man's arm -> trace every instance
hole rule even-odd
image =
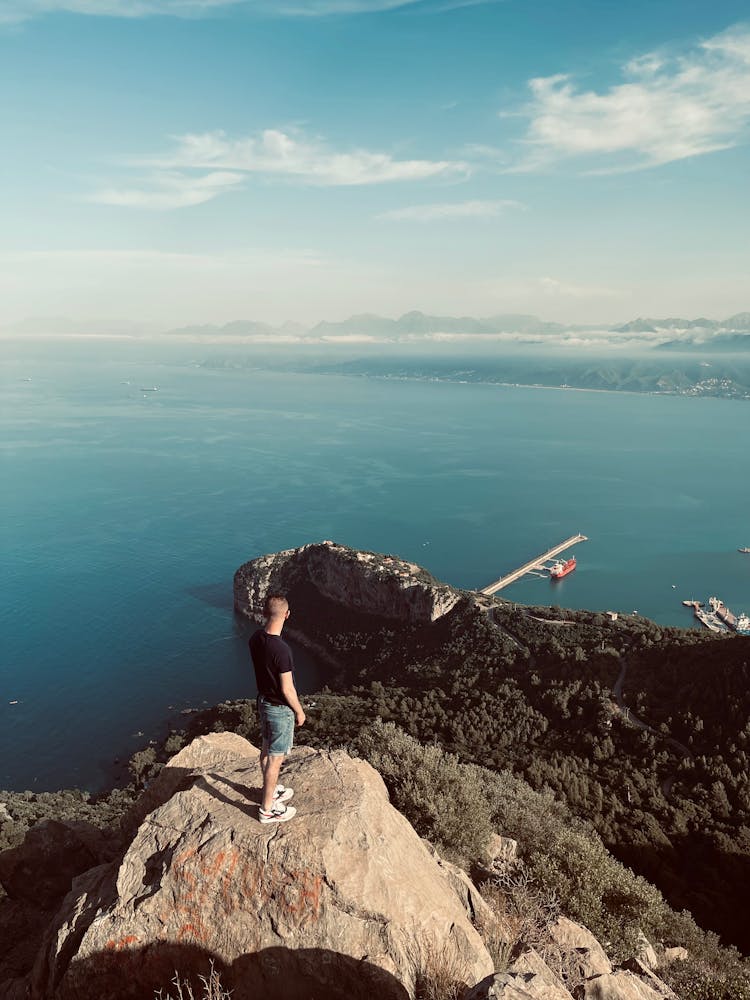
[[[292,709],[295,715],[295,721],[297,726],[302,726],[306,718],[305,713],[299,701],[291,671],[285,671],[279,675],[281,690],[284,697],[287,703]]]

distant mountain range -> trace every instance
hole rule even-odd
[[[638,318],[623,324],[577,325],[546,321],[534,315],[509,313],[485,317],[433,315],[411,310],[396,319],[368,313],[356,314],[342,321],[322,321],[311,327],[291,322],[276,325],[254,320],[238,320],[222,324],[189,325],[165,331],[161,336],[203,341],[252,341],[269,344],[291,342],[410,342],[450,340],[459,341],[463,338],[489,338],[527,344],[540,341],[551,344],[569,341],[591,347],[618,345],[653,347],[664,350],[717,351],[725,354],[750,351],[750,312],[738,313],[724,320],[675,318]],[[154,335],[155,331],[144,326],[121,321],[77,321],[64,317],[29,319],[3,327],[0,331],[7,336],[114,336],[137,337]]]
[[[354,315],[345,320],[336,322],[322,321],[310,328],[291,323],[276,326],[248,320],[236,321],[222,325],[187,326],[168,331],[168,335],[211,337],[263,337],[284,336],[307,337],[313,340],[332,338],[359,337],[378,339],[399,339],[440,334],[465,335],[489,335],[507,333],[542,335],[562,334],[574,328],[560,323],[544,321],[533,315],[519,314],[505,314],[486,318],[437,316],[411,311],[396,319],[366,313]]]
[[[533,315],[521,314],[503,314],[486,318],[437,316],[411,311],[396,319],[388,319],[377,315],[359,314],[341,322],[320,322],[309,331],[312,337],[333,337],[355,334],[376,337],[388,337],[393,338],[416,337],[434,334],[474,335],[489,335],[505,333],[522,333],[540,335],[552,335],[567,332],[571,327],[555,322],[546,322]]]
[[[654,345],[656,349],[663,350],[735,353],[750,351],[750,312],[742,312],[723,320],[713,320],[703,317],[692,320],[679,318],[653,319],[641,318],[611,329],[613,333],[659,336],[664,335],[668,338]]]
[[[697,333],[715,333],[734,332],[750,333],[750,312],[741,312],[725,320],[713,320],[703,317],[691,320],[680,318],[652,319],[646,318],[640,318],[618,326],[611,327],[612,332],[633,333],[656,333],[666,331],[675,331]]]
[[[352,340],[418,341],[423,338],[498,337],[507,336],[523,342],[541,337],[553,340],[575,334],[596,332],[599,336],[618,335],[634,340],[642,338],[647,344],[675,348],[712,346],[724,350],[750,350],[750,312],[739,313],[725,320],[668,318],[663,319],[639,318],[620,325],[575,325],[546,321],[529,314],[503,314],[480,318],[469,316],[458,317],[434,315],[412,310],[396,319],[368,313],[354,315],[342,321],[322,321],[310,328],[290,323],[277,326],[247,320],[218,325],[188,326],[172,330],[167,334],[202,338],[303,339],[311,341]]]

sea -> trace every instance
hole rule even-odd
[[[232,613],[232,577],[238,566],[259,555],[324,539],[417,561],[440,579],[461,588],[480,588],[579,531],[589,539],[575,547],[578,569],[560,582],[528,575],[502,593],[508,601],[639,613],[666,625],[691,627],[693,618],[680,601],[718,595],[733,611],[750,611],[750,557],[736,550],[750,544],[748,403],[730,400],[361,377],[275,369],[264,357],[247,367],[205,367],[205,350],[185,343],[167,350],[77,343],[74,347],[4,344],[0,377],[0,531],[2,598],[0,609],[0,789],[41,791],[75,786],[95,793],[122,778],[125,760],[196,708],[255,694],[246,645],[252,626]],[[298,685],[309,694],[326,682],[325,671],[297,647]]]

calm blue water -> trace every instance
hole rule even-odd
[[[253,694],[245,646],[247,630],[232,614],[232,573],[242,562],[266,552],[326,538],[417,560],[445,581],[464,587],[480,587],[578,530],[591,538],[577,549],[578,571],[558,584],[529,576],[504,593],[521,602],[640,612],[666,624],[691,624],[679,600],[717,593],[735,610],[750,610],[750,557],[737,554],[737,545],[750,545],[747,406],[740,402],[240,371],[214,372],[185,364],[132,362],[68,363],[37,359],[6,362],[1,376],[0,533],[3,556],[0,619],[0,787],[44,789],[75,785],[95,790],[108,781],[114,756],[124,757],[159,734],[180,709]],[[310,692],[321,682],[314,664],[302,657],[300,687]]]

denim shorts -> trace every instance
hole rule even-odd
[[[263,748],[271,756],[287,756],[292,749],[295,723],[295,716],[293,711],[288,705],[274,705],[261,695],[257,700]]]

